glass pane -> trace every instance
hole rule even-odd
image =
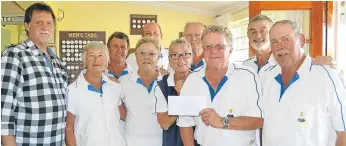
[[[283,20],[291,20],[297,22],[301,28],[307,40],[310,40],[310,24],[311,10],[262,10],[261,13],[262,14],[266,15],[272,19],[275,24],[276,21]]]

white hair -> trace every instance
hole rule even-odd
[[[106,45],[101,42],[95,41],[91,41],[90,43],[86,44],[82,51],[82,56],[83,68],[86,68],[86,54],[88,50],[93,49],[101,49],[105,55],[107,64],[106,62],[105,70],[107,70],[107,67],[110,62],[109,51],[106,46]]]

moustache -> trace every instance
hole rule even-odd
[[[49,31],[45,30],[42,30],[38,33],[42,34],[46,34],[51,35]]]
[[[278,56],[283,56],[289,54],[291,52],[284,50],[280,51],[279,51],[274,54]]]
[[[264,41],[264,38],[260,37],[258,38],[254,38],[253,41],[257,43],[258,42]]]

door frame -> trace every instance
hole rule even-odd
[[[249,16],[250,20],[255,16],[261,13],[262,10],[310,10],[311,13],[310,18],[310,33],[311,39],[306,41],[306,42],[311,44],[310,47],[309,54],[313,57],[321,56],[324,54],[323,45],[323,10],[324,6],[323,1],[305,1],[289,2],[267,1],[250,1],[249,4]],[[254,51],[250,44],[249,57],[254,56]]]

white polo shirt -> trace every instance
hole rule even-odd
[[[162,65],[164,70],[169,71],[169,61],[168,57],[169,53],[168,49],[166,49],[162,48],[161,50],[161,54],[158,62],[157,65],[158,68],[161,68]],[[137,65],[135,53],[133,53],[129,55],[126,60],[127,64],[129,64],[132,68],[133,66],[134,71],[137,71],[138,69],[138,65]]]
[[[119,82],[121,81],[124,76],[128,74],[133,72],[133,68],[129,65],[127,65],[127,66],[122,72],[119,77],[118,75],[117,75],[113,72],[109,70],[107,72],[107,76],[109,77],[113,77],[119,80]],[[122,132],[122,133],[125,137],[125,125],[126,123],[122,120],[118,121],[120,122],[120,128]]]
[[[201,71],[190,74],[185,82],[181,91],[181,96],[206,96],[210,98],[214,95],[214,99],[209,101],[208,106],[210,108],[214,108],[217,114],[222,117],[231,116],[237,117],[242,116],[261,117],[261,110],[258,104],[258,102],[261,97],[261,85],[257,74],[249,68],[237,65],[233,64],[229,64],[227,72],[225,76],[221,81],[218,88],[219,91],[215,95],[213,90],[205,78],[205,71],[206,67],[201,70]],[[202,122],[201,117],[193,117],[179,116],[177,125],[181,127],[191,127],[196,125],[195,133],[194,135],[199,145],[208,146],[228,146],[232,145],[237,146],[252,146],[256,145],[255,139],[256,137],[256,130],[246,131],[231,130],[217,129],[210,126],[207,126]]]
[[[78,78],[73,83],[69,85],[68,90],[68,111],[75,115],[74,132],[75,137],[77,145],[86,146],[93,146],[97,145],[108,146],[125,146],[125,140],[121,132],[119,124],[120,116],[118,106],[120,102],[121,96],[121,88],[119,84],[113,82],[103,75],[102,80],[103,78],[102,84],[101,91],[99,91],[87,82],[84,77],[84,72],[82,71]]]
[[[122,78],[124,76],[133,72],[135,70],[129,65],[127,65],[125,69],[124,69],[120,75],[120,76],[115,74],[115,73],[110,70],[107,71],[107,76],[109,77],[113,77],[119,80],[119,82]]]
[[[328,66],[313,65],[313,59],[307,55],[303,63],[294,76],[286,89],[283,86],[280,65],[268,66],[265,72],[261,72],[260,75],[263,87],[263,93],[264,97],[259,101],[264,112],[263,143],[266,146],[328,146],[335,145],[336,136],[335,131],[346,131],[346,126],[345,122],[346,118],[346,90],[342,83],[341,79],[336,70],[332,69]]]
[[[277,64],[277,62],[274,57],[272,53],[269,59],[263,67],[261,68],[259,68],[258,61],[256,56],[254,56],[246,60],[242,63],[243,66],[247,66],[252,68],[252,69],[258,73],[260,72],[262,68],[267,68],[265,67],[268,66],[269,66]]]
[[[197,65],[191,64],[191,69],[190,67],[191,71],[195,72],[199,71],[206,66],[205,59],[203,59],[199,61]]]
[[[160,89],[161,88],[156,88],[157,84],[156,80],[151,83],[148,89],[144,86],[143,82],[138,75],[136,71],[132,73],[124,76],[121,82],[122,88],[123,101],[124,101],[127,110],[126,127],[125,125],[126,132],[125,136],[126,138],[127,146],[161,146],[162,144],[163,131],[159,123],[158,124],[156,113],[159,112],[163,112],[167,111],[167,103]],[[158,80],[162,79],[161,75]],[[159,105],[163,105],[162,107]]]

